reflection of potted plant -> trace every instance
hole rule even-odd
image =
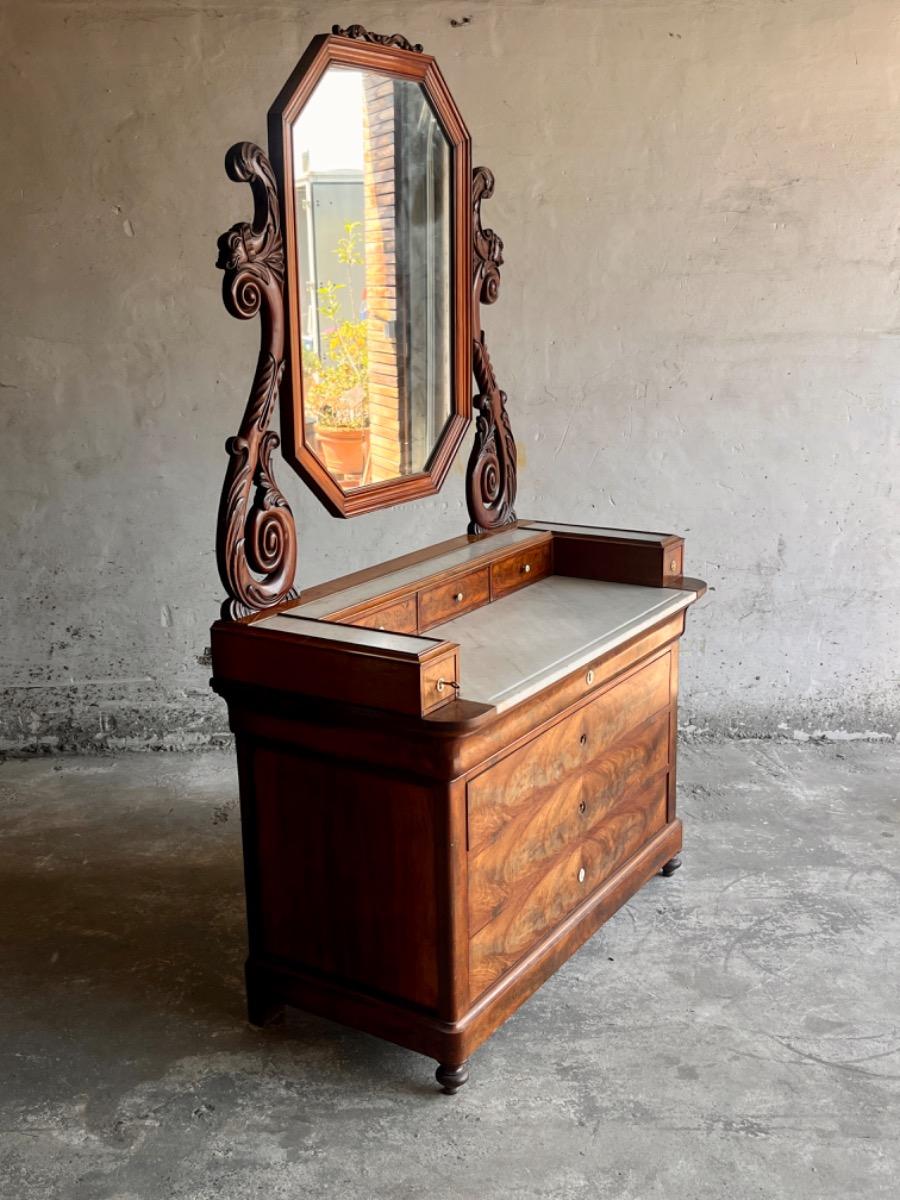
[[[350,222],[345,227],[346,236],[338,242],[337,257],[348,269],[348,285],[328,281],[318,286],[318,308],[322,325],[330,326],[322,336],[324,353],[321,358],[313,352],[304,353],[306,421],[314,420],[316,441],[329,472],[341,476],[363,476],[368,452],[368,364],[367,321],[357,317],[348,267],[362,263],[358,248],[359,222]],[[348,287],[352,320],[341,320],[339,292]]]
[[[320,409],[316,425],[317,440],[327,467],[332,474],[339,476],[362,476],[365,469],[368,450],[368,414],[366,410],[364,390],[361,385],[357,385],[343,393],[339,399],[332,403],[324,403]]]

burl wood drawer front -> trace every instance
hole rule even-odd
[[[418,631],[416,597],[413,595],[350,619],[350,623],[363,627],[413,635]]]
[[[487,603],[490,595],[489,582],[489,568],[485,567],[456,579],[419,591],[419,627],[421,631]]]
[[[511,890],[507,902],[497,917],[490,921],[471,938],[469,950],[470,993],[473,998],[489,986],[567,916],[666,823],[667,777],[664,772],[639,792],[627,791],[581,841],[559,855],[544,874]]]
[[[493,599],[497,599],[522,587],[546,577],[551,573],[552,561],[551,543],[547,542],[506,557],[491,565],[491,583]]]
[[[609,818],[626,793],[637,793],[668,769],[669,708],[625,735],[607,751],[567,775],[514,815],[493,840],[471,855],[469,865],[469,936],[500,915],[508,905],[515,905],[535,886],[561,853],[567,852]]]
[[[668,706],[670,697],[670,654],[666,653],[555,725],[472,780],[467,787],[468,815],[468,846],[472,852],[497,839],[521,811],[549,798],[554,788],[571,778],[626,734]]]

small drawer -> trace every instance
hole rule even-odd
[[[419,630],[423,631],[487,603],[490,595],[489,568],[485,567],[454,580],[421,590],[418,599]]]
[[[459,689],[458,657],[455,652],[423,667],[421,678],[421,707],[423,715],[455,699]]]
[[[397,633],[412,634],[417,633],[417,613],[416,596],[412,595],[403,599],[350,618],[348,623],[361,627],[388,631]]]
[[[552,562],[551,543],[548,541],[506,557],[492,564],[491,569],[492,598],[496,599],[547,576],[551,573]]]

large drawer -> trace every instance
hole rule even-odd
[[[669,713],[667,709],[637,728],[605,753],[561,780],[548,795],[523,808],[504,828],[498,837],[471,855],[469,865],[469,932],[471,936],[511,904],[515,905],[560,854],[591,835],[598,825],[606,821],[624,796],[640,791],[668,768]]]
[[[483,772],[468,784],[468,847],[473,852],[497,838],[521,810],[549,797],[552,789],[596,758],[628,732],[669,705],[671,653],[666,653],[562,720],[532,741]]]
[[[471,989],[473,997],[488,986],[572,911],[665,824],[669,754],[670,656],[666,653],[474,779],[468,786],[469,841],[468,902]]]
[[[667,776],[663,772],[637,792],[627,791],[584,838],[558,855],[544,873],[510,890],[498,914],[471,937],[469,945],[470,994],[475,997],[498,978],[575,909],[598,887],[666,824]]]

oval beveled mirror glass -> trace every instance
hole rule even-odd
[[[335,514],[351,515],[437,492],[448,471],[471,414],[471,179],[468,134],[433,60],[425,54],[333,36],[315,41],[271,112],[273,157],[281,177],[286,231],[290,365],[287,386],[291,423],[286,455]]]
[[[451,372],[450,145],[420,84],[371,71],[330,65],[292,126],[296,237],[302,327],[301,338],[304,440],[344,489],[424,471],[451,412]]]

